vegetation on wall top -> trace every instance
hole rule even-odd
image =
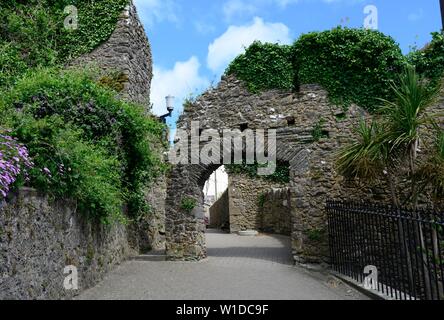
[[[11,0],[2,1],[2,8],[0,12],[0,88],[12,85],[30,69],[38,67],[47,67],[65,64],[74,58],[91,51],[110,37],[115,28],[119,15],[130,0],[109,0],[105,1],[83,0],[33,0],[29,1]],[[64,29],[64,22],[68,14],[63,12],[66,5],[74,5],[78,10],[78,28],[74,30]]]
[[[433,32],[432,35],[432,41],[423,49],[415,51],[409,55],[409,60],[412,65],[416,66],[417,72],[421,75],[431,80],[435,83],[441,80],[444,73],[444,33],[440,32]]]
[[[347,29],[337,28],[329,31],[309,33],[300,37],[294,44],[294,67],[297,71],[299,82],[304,83],[318,83],[328,91],[330,98],[335,104],[345,106],[355,103],[370,111],[374,110],[378,104],[378,98],[388,98],[390,81],[394,80],[397,73],[401,71],[405,61],[400,49],[393,39],[377,31],[361,29]]]
[[[266,43],[264,45],[256,40],[250,47],[246,49],[246,53],[237,57],[229,66],[226,72],[228,74],[235,74],[240,79],[246,81],[250,91],[256,93],[262,90],[273,89],[278,89],[289,90],[293,89],[294,83],[294,71],[292,67],[292,50],[291,46]]]
[[[403,55],[400,48],[392,38],[378,31],[361,29],[338,28],[322,32],[314,32],[303,35],[291,46],[286,45],[254,43],[232,62],[226,70],[227,75],[233,75],[246,82],[249,89],[253,92],[270,89],[298,90],[300,84],[316,83],[321,85],[328,91],[330,100],[335,104],[346,107],[353,102],[370,111],[375,111],[380,104],[380,98],[387,99],[390,93],[390,83],[397,80],[399,74],[409,62],[416,66],[419,72],[433,79],[441,77],[444,70],[444,54],[443,35],[439,33],[434,34],[434,40],[426,50],[411,55],[410,59]]]
[[[274,182],[285,184],[290,182],[290,170],[288,165],[282,164],[278,162],[276,165],[276,169],[273,174],[269,175],[262,176],[258,175],[258,168],[263,167],[267,167],[267,163],[263,165],[258,163],[252,164],[237,164],[225,165],[227,173],[232,174],[245,174],[252,178],[259,178]]]

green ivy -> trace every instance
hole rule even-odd
[[[249,89],[253,92],[270,89],[298,90],[300,84],[320,84],[328,91],[330,100],[337,105],[346,106],[355,103],[371,111],[375,110],[379,103],[378,98],[388,98],[389,82],[396,79],[396,75],[407,62],[399,47],[392,38],[377,31],[360,29],[337,28],[332,30],[321,32],[315,32],[303,35],[291,46],[284,46],[276,44],[263,44],[256,42],[241,55],[232,62],[226,71],[228,75],[233,74],[247,83]]]
[[[274,182],[281,183],[285,184],[290,182],[290,171],[289,166],[279,163],[276,164],[276,168],[275,172],[271,175],[267,175],[263,176],[258,174],[258,169],[261,167],[267,167],[267,164],[264,165],[256,163],[254,164],[247,164],[233,164],[225,166],[226,171],[230,174],[245,174],[252,178],[258,178]]]
[[[327,138],[328,136],[323,130],[323,125],[325,124],[325,120],[324,119],[320,119],[318,123],[316,124],[311,133],[313,138],[313,141],[318,142],[323,138]]]
[[[396,74],[400,72],[405,64],[405,59],[399,47],[392,38],[378,31],[361,29],[337,28],[329,31],[311,33],[303,35],[294,43],[294,66],[298,71],[298,78],[301,83],[318,83],[326,89],[332,102],[341,106],[348,106],[353,102],[370,111],[374,111],[380,103],[378,98],[389,98],[389,83],[396,79]]]
[[[412,52],[409,56],[409,60],[411,64],[416,66],[417,72],[423,76],[429,79],[434,83],[441,80],[444,74],[444,32],[436,32],[432,34],[432,41],[423,49]]]
[[[65,65],[78,56],[90,52],[110,37],[115,28],[119,16],[130,0],[109,0],[105,1],[89,0],[31,0],[26,2],[17,0],[3,0],[0,15],[0,88],[12,85],[30,69],[45,67]],[[68,30],[64,28],[64,21],[67,15],[63,9],[68,5],[75,5],[78,10],[78,30]]]
[[[313,229],[306,232],[307,237],[310,241],[317,242],[321,242],[325,237],[326,233],[325,229]]]
[[[162,147],[161,138],[164,126],[155,119],[146,115],[142,107],[116,99],[115,93],[95,82],[93,74],[73,70],[67,71],[60,71],[56,69],[43,69],[31,73],[17,83],[12,90],[2,95],[0,99],[0,122],[13,130],[12,135],[28,147],[31,156],[36,165],[31,174],[30,186],[51,194],[56,198],[71,197],[78,201],[83,212],[106,222],[108,218],[116,217],[121,212],[124,202],[128,205],[129,217],[135,218],[149,213],[149,206],[143,194],[145,187],[155,179],[165,169],[157,149]],[[52,174],[47,175],[45,168]]]
[[[193,198],[186,197],[182,199],[181,204],[181,209],[188,213],[189,215],[194,210],[197,205],[197,201]]]
[[[260,42],[256,41],[246,50],[245,54],[239,56],[231,63],[226,71],[226,75],[234,74],[240,79],[244,80],[247,84],[250,91],[256,93],[263,90],[270,89],[278,89],[289,90],[293,89],[294,73],[292,66],[292,50],[291,46],[272,44],[267,43],[263,44]]]

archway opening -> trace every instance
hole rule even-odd
[[[205,216],[204,218],[207,228],[225,230],[229,230],[229,214],[228,191],[228,175],[226,171],[225,166],[221,166],[212,173],[205,183],[203,190],[204,197],[203,202],[203,207]]]
[[[250,259],[263,259],[290,265],[293,261],[291,249],[292,212],[290,194],[290,170],[288,162],[277,162],[275,174],[268,176],[260,176],[256,174],[259,165],[230,165],[217,168],[211,173],[206,171],[204,176],[209,176],[202,189],[203,197],[203,217],[206,227],[205,239],[208,257]]]

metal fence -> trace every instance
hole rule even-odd
[[[329,229],[329,242],[332,266],[335,271],[366,285],[372,284],[370,279],[376,279],[374,288],[383,294],[395,299],[404,300],[444,300],[444,212],[437,212],[429,210],[423,210],[413,211],[375,204],[328,201],[327,206]],[[378,272],[375,274],[365,274],[372,269]]]

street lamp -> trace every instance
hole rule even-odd
[[[442,23],[443,31],[444,29],[444,0],[440,0],[441,13]]]
[[[166,103],[166,108],[168,112],[168,113],[161,116],[160,115],[160,120],[164,123],[166,123],[166,119],[167,117],[171,117],[172,113],[174,110],[174,101],[175,97],[170,95],[169,95],[165,97]]]

